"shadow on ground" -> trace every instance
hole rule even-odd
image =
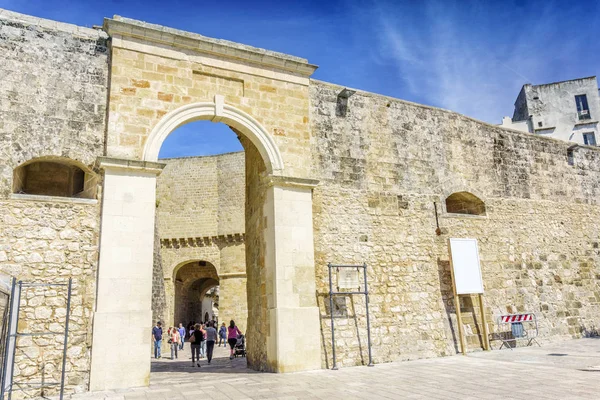
[[[174,373],[205,374],[255,374],[259,372],[247,368],[246,358],[239,356],[231,360],[229,358],[229,350],[223,347],[215,348],[214,357],[209,365],[206,358],[201,358],[200,363],[201,367],[197,367],[197,363],[192,363],[189,346],[184,346],[184,350],[178,352],[178,358],[174,360],[170,360],[170,353],[164,353],[161,359],[152,359],[151,366],[151,383],[154,383],[155,378],[162,378],[166,375],[170,375]]]

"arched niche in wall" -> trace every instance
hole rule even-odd
[[[447,197],[445,201],[446,209],[447,213],[455,214],[478,215],[482,216],[486,215],[485,203],[478,197],[468,192],[464,191],[462,192],[456,192]]]
[[[13,172],[13,184],[12,189],[13,193],[18,194],[94,199],[96,198],[97,178],[96,174],[89,170],[84,166],[71,159],[56,157],[49,157],[47,158],[39,158],[28,161],[15,168]]]

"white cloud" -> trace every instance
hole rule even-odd
[[[500,8],[474,2],[446,2],[428,1],[416,10],[413,2],[409,7],[384,6],[377,9],[372,15],[371,23],[378,51],[373,62],[392,61],[396,66],[402,85],[409,93],[399,97],[424,101],[430,104],[453,110],[492,123],[500,123],[502,115],[511,115],[513,103],[521,86],[526,83],[539,83],[580,77],[581,69],[571,66],[572,58],[583,43],[574,35],[565,35],[559,28],[568,25],[570,19],[576,20],[576,12],[566,13],[556,11],[552,4],[546,7],[538,7],[535,15],[520,15],[519,19],[512,18],[525,10],[517,10],[513,13]]]

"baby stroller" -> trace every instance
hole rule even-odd
[[[234,348],[234,355],[237,359],[238,354],[239,355],[243,357],[246,357],[245,339],[245,335],[241,335],[237,336],[237,341]]]

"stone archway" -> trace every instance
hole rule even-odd
[[[245,233],[248,301],[248,363],[253,369],[280,372],[321,368],[321,344],[316,296],[312,210],[312,190],[318,182],[311,179],[311,137],[308,121],[308,78],[316,68],[305,60],[252,48],[241,49],[224,42],[215,43],[203,37],[163,30],[155,26],[116,18],[105,21],[105,28],[112,37],[112,79],[107,129],[106,157],[99,157],[97,167],[104,172],[100,260],[98,271],[97,301],[94,317],[90,390],[99,390],[148,385],[150,373],[152,274],[156,201],[156,177],[165,165],[155,162],[162,142],[177,126],[200,118],[226,123],[239,134],[246,150],[246,198]],[[130,328],[126,338],[105,334],[109,326],[126,326]],[[128,348],[128,357],[122,357],[114,348]]]
[[[246,265],[248,304],[247,340],[248,348],[248,366],[257,370],[283,372],[320,368],[320,336],[315,295],[313,233],[312,228],[312,189],[317,182],[310,180],[281,176],[283,163],[276,149],[257,148],[245,132],[266,132],[255,125],[253,118],[240,119],[251,125],[235,128],[245,149],[246,159]],[[149,160],[138,161],[102,158],[99,166],[104,170],[104,187],[103,228],[101,239],[104,252],[100,258],[98,305],[120,310],[143,304],[148,307],[146,316],[139,313],[107,312],[106,316],[97,310],[97,318],[126,318],[150,329],[150,324],[142,322],[150,319],[150,296],[152,265],[153,226],[155,215],[156,178],[164,165]],[[92,358],[92,384],[99,383],[94,374],[104,367],[105,354],[97,355],[98,348],[113,346],[103,342],[95,324],[94,352]],[[177,120],[178,123],[158,125],[175,127],[185,123],[180,115],[187,115],[190,120],[198,120],[203,106],[188,114],[176,110],[164,118]],[[167,137],[157,128],[155,138],[147,146],[144,155],[151,158],[155,147]],[[117,294],[108,287],[107,279],[122,288],[124,277],[135,289]],[[136,353],[138,362],[149,359],[148,346]],[[122,267],[122,261],[107,253],[112,248],[130,263]],[[253,139],[263,147],[273,141]],[[129,366],[127,362],[114,359],[110,362]],[[266,160],[262,158],[262,154],[276,155]],[[149,379],[149,362],[145,381]],[[107,388],[104,381],[100,386],[91,386]],[[122,382],[123,378],[119,376],[116,382]],[[133,280],[132,271],[137,271]],[[121,230],[124,224],[128,230]],[[121,322],[126,325],[132,322]]]
[[[222,122],[239,132],[253,144],[259,152],[269,174],[279,175],[283,173],[284,167],[283,160],[278,148],[273,139],[257,121],[245,112],[233,106],[224,103],[224,96],[214,95],[214,102],[206,102],[189,104],[168,113],[160,120],[149,136],[143,151],[143,160],[154,162],[158,161],[158,154],[163,143],[170,133],[184,124],[198,120],[210,120],[214,122]]]
[[[174,273],[174,282],[175,286],[174,297],[173,323],[175,327],[181,322],[184,326],[190,321],[204,321],[204,315],[206,311],[202,306],[202,301],[207,291],[212,288],[219,285],[219,277],[215,266],[204,261],[186,263]]]

